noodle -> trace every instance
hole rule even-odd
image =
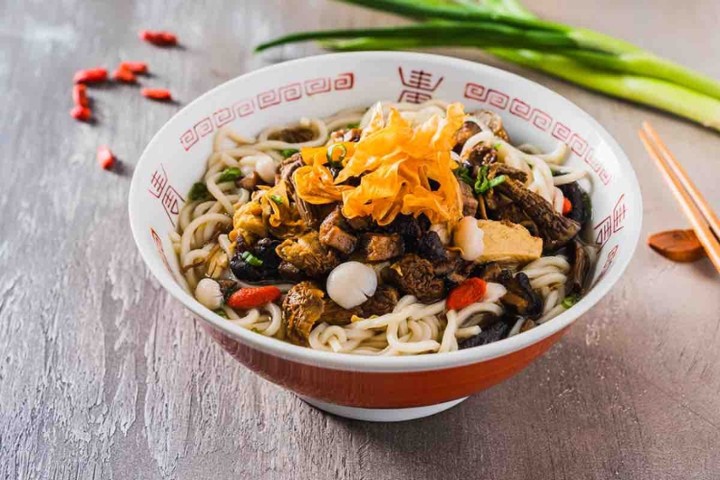
[[[228,264],[234,253],[234,244],[227,235],[235,211],[250,200],[251,192],[237,186],[234,181],[220,181],[226,168],[237,168],[245,176],[252,175],[259,161],[270,157],[276,166],[285,158],[277,150],[324,146],[334,130],[355,125],[366,127],[375,109],[380,108],[386,114],[393,108],[398,110],[404,118],[414,124],[420,124],[433,115],[444,112],[448,102],[431,100],[421,104],[383,102],[369,109],[361,108],[346,109],[324,119],[302,119],[294,126],[312,130],[312,138],[295,143],[274,139],[274,135],[288,126],[274,126],[264,129],[255,137],[246,137],[226,128],[220,129],[213,141],[204,178],[209,197],[188,201],[178,215],[178,229],[169,236],[188,287],[193,291],[202,277],[230,278]],[[484,300],[472,304],[459,311],[447,310],[445,300],[429,304],[420,303],[415,297],[408,295],[401,298],[390,313],[370,318],[354,318],[352,323],[343,326],[318,323],[309,333],[308,344],[312,349],[342,353],[391,356],[456,351],[460,341],[478,335],[483,314],[502,316],[505,312],[500,300],[507,290],[500,284],[488,283]],[[586,175],[586,171],[561,165],[568,152],[567,146],[561,142],[553,152],[543,154],[533,145],[514,146],[494,134],[485,123],[470,115],[467,120],[476,123],[482,130],[467,140],[459,154],[452,152],[452,158],[459,162],[480,142],[494,144],[498,152],[498,158],[509,166],[526,172],[530,177],[528,188],[545,198],[556,211],[562,211],[565,196],[558,187],[577,181]],[[565,310],[562,304],[570,265],[564,256],[540,257],[520,270],[530,279],[531,287],[541,295],[543,300],[542,316],[536,323],[543,323]],[[267,336],[281,339],[285,337],[281,308],[274,302],[259,308],[250,309],[242,316],[225,304],[220,307],[231,323]],[[524,319],[520,318],[510,330],[509,336],[517,334],[522,327]],[[279,284],[280,291],[287,292],[293,284]],[[373,266],[378,272],[386,263]],[[235,280],[241,287],[252,285]],[[440,232],[447,239],[449,232]]]

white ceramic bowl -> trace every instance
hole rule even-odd
[[[317,56],[283,63],[240,76],[204,94],[179,112],[155,135],[138,162],[129,194],[129,215],[134,238],[147,266],[165,289],[203,320],[208,331],[227,351],[258,374],[297,393],[315,406],[344,416],[383,421],[417,418],[448,408],[469,395],[510,377],[550,347],[576,319],[598,302],[622,275],[635,249],[641,228],[642,202],[636,176],[622,149],[594,119],[563,97],[522,77],[485,65],[442,56],[401,52],[365,52]],[[552,320],[519,335],[484,346],[449,353],[398,357],[367,357],[317,351],[289,344],[232,325],[197,302],[176,280],[180,270],[169,240],[189,187],[202,176],[215,132],[224,125],[249,136],[267,126],[292,122],[302,117],[323,117],[348,107],[369,106],[379,100],[419,102],[431,98],[464,102],[467,111],[490,108],[501,115],[514,143],[530,142],[550,152],[561,140],[571,148],[568,163],[591,171],[594,239],[603,246],[589,293],[573,307]]]

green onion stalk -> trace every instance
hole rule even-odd
[[[621,40],[593,31],[538,19],[515,0],[486,0],[482,3],[472,0],[339,0],[344,2],[409,17],[421,22],[405,26],[302,32],[290,34],[259,45],[257,51],[300,41],[321,40],[326,48],[342,51],[365,50],[396,50],[435,47],[471,47],[480,48],[501,59],[550,74],[593,90],[663,110],[720,131],[720,82]]]

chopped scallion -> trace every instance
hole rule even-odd
[[[457,174],[458,178],[468,185],[473,186],[474,184],[474,180],[471,175],[469,169],[464,167],[461,167],[457,169]]]
[[[234,181],[242,176],[240,169],[236,167],[229,167],[222,171],[218,179],[218,182],[223,182]]]
[[[345,158],[347,154],[347,148],[342,143],[338,143],[332,145],[328,147],[326,156],[329,166],[337,168],[342,168],[342,162]],[[336,157],[335,153],[337,150],[341,153]]]
[[[263,265],[263,261],[255,256],[250,252],[246,251],[242,253],[241,258],[249,265],[258,267]]]
[[[282,149],[284,150],[280,150],[280,154],[285,158],[288,158],[296,153],[297,153],[300,151],[296,149]]]
[[[281,205],[283,204],[283,197],[279,196],[281,195],[271,194],[273,195],[270,195],[271,200],[275,202],[276,204]]]
[[[191,188],[188,195],[189,200],[193,201],[209,199],[211,196],[207,188],[206,184],[201,182],[196,182]]]
[[[565,309],[569,309],[570,308],[575,304],[576,304],[579,299],[578,295],[573,294],[564,298],[561,304]]]

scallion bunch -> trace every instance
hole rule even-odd
[[[417,20],[415,24],[391,27],[300,32],[281,37],[257,46],[258,51],[285,44],[310,40],[322,40],[327,48],[342,51],[365,50],[390,50],[415,48],[460,46],[481,48],[502,59],[551,74],[593,90],[667,111],[720,131],[720,82],[623,41],[593,31],[538,19],[515,0],[485,0],[482,4],[474,0],[339,0],[349,3],[397,14]]]

